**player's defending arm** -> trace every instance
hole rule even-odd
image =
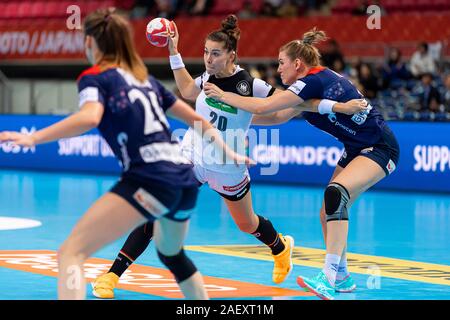
[[[272,125],[284,123],[297,116],[301,113],[306,111],[309,112],[317,112],[326,113],[327,110],[321,110],[323,108],[336,113],[353,114],[364,110],[366,106],[365,100],[361,99],[354,99],[345,103],[341,103],[330,100],[313,99],[305,101],[299,105],[267,114],[258,114],[253,116],[252,124],[259,125]],[[282,93],[283,91],[277,89],[274,93],[274,95]]]
[[[233,106],[257,115],[265,114],[290,108],[294,108],[303,111],[309,111],[310,107],[304,105],[304,100],[290,90],[283,91],[279,93],[265,98],[249,97],[245,97],[229,92],[225,92],[212,83],[205,83],[204,88],[205,93],[207,96],[226,103]],[[350,105],[342,104],[335,101],[323,99],[319,103],[318,108],[319,112],[324,113],[339,112],[348,114],[352,114],[366,110],[367,102],[363,99],[358,99]],[[322,106],[322,112],[320,103]]]
[[[320,101],[321,100],[317,100],[317,102],[314,106],[311,102],[309,105],[306,101],[301,107],[284,109],[279,111],[266,114],[257,114],[253,116],[252,120],[252,124],[257,125],[272,125],[281,124],[286,122],[298,115],[303,111],[308,111],[317,112],[317,107]],[[276,89],[273,94],[275,95],[283,92],[282,90]]]
[[[229,92],[225,92],[212,83],[207,82],[204,86],[204,91],[207,96],[226,103],[233,106],[257,115],[270,113],[296,106],[297,105],[303,102],[303,100],[292,92],[283,91],[265,98],[249,97],[245,97]]]

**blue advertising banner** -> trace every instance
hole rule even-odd
[[[0,143],[0,168],[13,168],[28,169],[51,170],[76,171],[106,173],[120,173],[120,164],[113,154],[106,142],[99,134],[97,130],[92,130],[84,135],[67,139],[62,139],[56,142],[39,145],[33,148],[25,148],[17,146],[12,147],[10,143]],[[30,116],[4,115],[0,117],[0,131],[19,131],[23,133],[31,133],[54,123],[63,118],[62,116]]]
[[[252,181],[324,185],[328,182],[343,151],[343,146],[331,136],[311,126],[303,120],[293,120],[285,124],[271,127],[252,127],[249,133],[249,152],[251,157],[260,163],[251,170]],[[377,184],[377,188],[404,190],[431,191],[450,192],[450,123],[388,122],[400,144],[400,161],[394,173]],[[12,168],[46,170],[79,171],[86,172],[120,174],[120,165],[106,143],[95,129],[82,136],[65,139],[31,148],[24,148],[5,143],[0,143],[0,168]],[[61,116],[32,116],[4,115],[0,118],[0,131],[11,130],[30,133],[40,129],[61,119]],[[172,129],[185,128],[179,122],[171,121]]]
[[[263,163],[268,158],[276,159],[279,154],[279,169],[276,175],[261,175],[261,168],[268,165],[259,166],[251,169],[253,181],[300,183],[325,185],[332,176],[334,167],[343,151],[343,146],[333,137],[309,125],[306,121],[294,120],[280,126],[279,144],[270,146],[258,144],[251,149],[251,157]],[[450,192],[450,123],[400,122],[389,122],[388,124],[396,136],[400,146],[400,159],[396,170],[388,177],[379,182],[375,187],[387,189]],[[277,128],[275,127],[257,127],[261,128]],[[273,161],[270,165],[274,166]]]

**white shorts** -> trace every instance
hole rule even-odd
[[[237,201],[241,199],[246,195],[249,190],[250,186],[250,176],[248,170],[236,173],[228,173],[218,172],[206,169],[198,165],[194,165],[193,169],[197,180],[202,184],[208,183],[209,187],[217,192],[227,199],[233,201]]]

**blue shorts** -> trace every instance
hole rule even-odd
[[[395,170],[398,163],[400,150],[399,145],[393,133],[389,127],[385,125],[382,131],[380,140],[372,146],[369,146],[365,148],[351,148],[346,146],[343,154],[338,163],[338,165],[344,168],[355,158],[358,156],[363,156],[371,159],[377,163],[384,171],[387,175],[391,174]]]
[[[111,188],[110,192],[114,193],[125,199],[129,203],[147,219],[151,222],[159,218],[164,217],[176,221],[185,221],[189,219],[193,208],[195,207],[198,193],[198,187],[175,188],[151,183],[144,184],[131,178],[122,176],[120,180]]]

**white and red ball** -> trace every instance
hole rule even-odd
[[[168,40],[167,31],[174,32],[174,28],[171,22],[164,18],[156,18],[152,20],[147,24],[146,33],[146,37],[149,42],[153,45],[157,47],[164,47],[168,44]]]

